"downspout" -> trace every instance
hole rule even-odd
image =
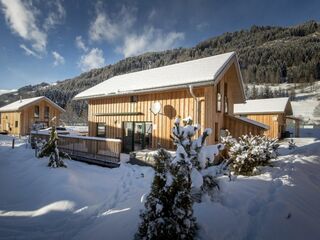
[[[195,119],[194,123],[197,124],[199,124],[198,110],[199,104],[199,98],[196,97],[193,91],[193,85],[189,85],[189,91],[191,95],[194,99],[195,101],[194,103],[196,104],[195,108],[194,108],[196,112],[195,113]]]

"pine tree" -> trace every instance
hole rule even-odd
[[[58,146],[58,135],[55,126],[52,126],[52,127],[49,140],[43,145],[37,155],[40,159],[46,156],[49,157],[49,161],[48,166],[51,167],[67,167],[65,163],[63,162],[62,158],[66,158],[70,159],[69,155],[63,152],[59,151]]]
[[[138,232],[135,237],[137,239],[173,239],[174,233],[174,229],[172,223],[170,219],[172,212],[172,206],[173,202],[172,195],[169,190],[172,183],[172,177],[169,171],[169,166],[171,157],[170,154],[163,149],[159,149],[157,153],[154,157],[155,164],[154,168],[155,170],[155,174],[154,179],[152,185],[151,192],[148,196],[145,205],[145,211],[140,214],[140,216],[142,219],[142,223],[140,224]]]
[[[173,158],[164,150],[160,149],[155,157],[155,175],[151,192],[148,197],[145,206],[146,210],[141,215],[142,221],[135,239],[194,239],[198,228],[196,223],[196,219],[193,215],[193,197],[190,190],[196,185],[201,189],[205,186],[203,189],[207,190],[209,185],[216,186],[213,176],[202,175],[201,171],[213,163],[214,157],[222,148],[221,144],[209,146],[205,146],[205,140],[212,133],[211,129],[206,129],[198,139],[192,139],[200,128],[200,125],[193,125],[193,120],[189,117],[184,120],[184,126],[180,126],[180,118],[176,119],[172,132],[174,143],[177,147],[176,154]],[[209,152],[206,147],[211,147]],[[195,179],[196,175],[197,181]]]

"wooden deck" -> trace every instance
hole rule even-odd
[[[115,139],[92,137],[88,137],[69,135],[59,135],[58,145],[60,150],[65,152],[69,154],[72,159],[89,163],[94,164],[110,167],[116,167],[119,165],[122,142],[120,139]],[[31,143],[34,148],[35,142],[40,139],[49,140],[49,134],[42,133],[38,132],[31,132]]]

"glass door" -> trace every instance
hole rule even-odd
[[[133,151],[137,151],[148,148],[151,148],[152,130],[152,123],[150,122],[124,122],[123,125],[123,150],[126,154]]]
[[[123,152],[128,153],[134,150],[133,142],[133,135],[134,123],[132,122],[124,122],[123,125]]]

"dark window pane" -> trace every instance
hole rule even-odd
[[[97,137],[106,137],[106,125],[103,123],[97,123]]]
[[[39,106],[35,106],[34,111],[34,117],[38,118],[39,116]]]
[[[49,118],[49,108],[47,105],[45,108],[44,114],[45,118]]]

